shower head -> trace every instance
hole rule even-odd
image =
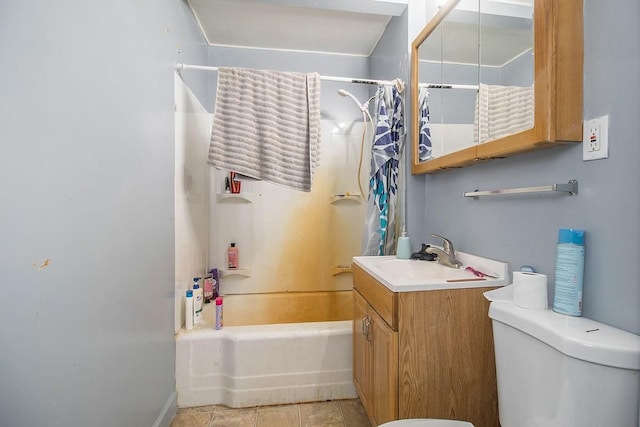
[[[344,97],[350,97],[358,106],[362,111],[364,111],[366,107],[362,104],[359,101],[354,95],[347,91],[343,89],[341,89],[337,90],[338,94]]]

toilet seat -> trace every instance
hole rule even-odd
[[[432,419],[405,419],[388,422],[383,424],[377,427],[475,427],[471,423],[463,421],[452,420]]]

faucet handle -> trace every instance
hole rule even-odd
[[[442,236],[432,233],[431,232],[431,237],[434,238],[438,238],[442,240],[443,242],[443,249],[447,254],[454,255],[454,251],[453,244],[450,240]]]

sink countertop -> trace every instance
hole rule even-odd
[[[383,284],[390,290],[394,292],[402,292],[489,287],[498,287],[508,284],[508,264],[503,262],[466,253],[456,250],[456,258],[462,262],[463,266],[459,269],[450,268],[439,264],[435,261],[409,260],[397,259],[395,255],[387,256],[359,256],[353,257],[353,262]],[[498,278],[487,277],[483,278],[478,277],[469,271],[464,270],[468,265],[479,271],[489,274],[498,276]]]

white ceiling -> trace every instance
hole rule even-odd
[[[401,15],[406,8],[407,0],[188,0],[206,38],[209,45],[334,53],[369,56],[375,47],[392,17]]]
[[[209,45],[345,54],[369,56],[375,47],[392,17],[402,15],[406,9],[408,0],[188,0]],[[472,0],[461,0],[457,7],[447,18],[448,31],[432,34],[421,48],[420,59],[434,59],[462,63],[477,63],[478,57],[478,11],[482,10],[483,31],[482,36],[482,62],[486,65],[500,66],[532,47],[532,0]],[[448,36],[440,38],[445,32]]]

